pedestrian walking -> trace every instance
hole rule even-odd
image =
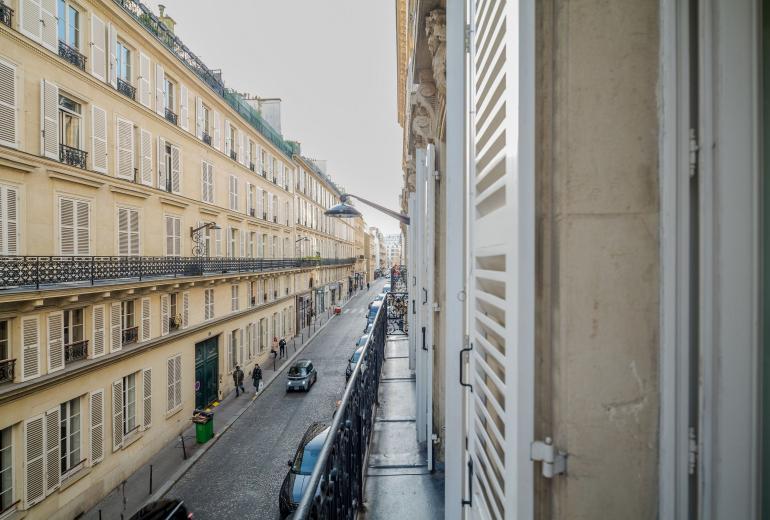
[[[276,368],[276,360],[278,353],[278,352],[275,346],[274,345],[271,349],[271,353],[273,360],[273,369],[275,372]]]
[[[255,389],[255,393],[259,393],[259,387],[262,377],[262,370],[258,363],[256,363],[251,375]]]
[[[277,337],[274,337],[272,343],[272,350],[278,352],[279,342]]]
[[[371,283],[367,282],[366,286],[367,288],[367,292],[370,288],[370,284]]]
[[[245,392],[243,385],[244,374],[239,365],[236,365],[235,371],[233,373],[233,378],[236,389],[236,397],[240,396],[240,392]]]
[[[284,337],[282,337],[279,342],[279,348],[280,356],[281,358],[286,357],[286,351],[285,353],[286,345],[286,341]]]

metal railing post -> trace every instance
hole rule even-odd
[[[91,286],[92,285],[94,285],[95,277],[95,256],[91,256],[90,275]]]

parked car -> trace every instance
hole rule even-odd
[[[288,461],[289,470],[282,484],[279,495],[279,508],[282,519],[295,511],[301,499],[317,461],[323,445],[329,432],[329,425],[322,423],[313,423],[309,427],[301,440],[293,459]]]
[[[317,380],[317,372],[311,360],[307,359],[299,359],[288,369],[286,391],[301,390],[307,392],[310,388]]]
[[[382,305],[382,301],[375,301],[370,304],[366,317],[367,317],[367,326],[372,323],[373,323],[376,317],[378,311]]]
[[[367,322],[367,324],[363,332],[364,332],[364,335],[367,336],[372,333],[373,327],[373,322]]]
[[[145,506],[132,516],[128,520],[188,520],[193,518],[193,513],[188,511],[182,500],[174,499],[163,499],[152,502]]]
[[[368,333],[363,335],[358,339],[356,343],[356,347],[361,347],[365,346],[368,341],[370,334]]]
[[[383,289],[383,293],[386,293],[391,292],[391,285],[389,282],[388,284],[384,285]]]
[[[377,295],[376,295],[373,301],[375,301],[375,302],[384,300],[386,295],[385,293],[381,293]]]
[[[352,355],[348,361],[346,369],[346,381],[349,380],[354,370],[357,363],[364,351],[364,346],[360,346]]]

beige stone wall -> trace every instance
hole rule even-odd
[[[567,475],[549,481],[536,476],[538,517],[577,520],[601,518],[655,518],[657,513],[658,365],[659,215],[657,153],[658,17],[658,2],[649,0],[606,3],[598,2],[538,4],[538,135],[537,332],[537,436],[551,435],[556,445],[569,453]]]

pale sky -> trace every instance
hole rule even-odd
[[[157,12],[158,3],[165,5],[167,14],[177,22],[176,34],[210,69],[221,69],[226,86],[263,97],[282,98],[282,131],[284,138],[301,142],[302,155],[327,160],[327,171],[336,182],[348,191],[396,210],[402,181],[401,164],[401,129],[397,122],[396,89],[395,5],[392,0],[207,0],[166,0],[145,2]],[[358,202],[368,226],[378,226],[385,234],[398,232],[398,222]]]

